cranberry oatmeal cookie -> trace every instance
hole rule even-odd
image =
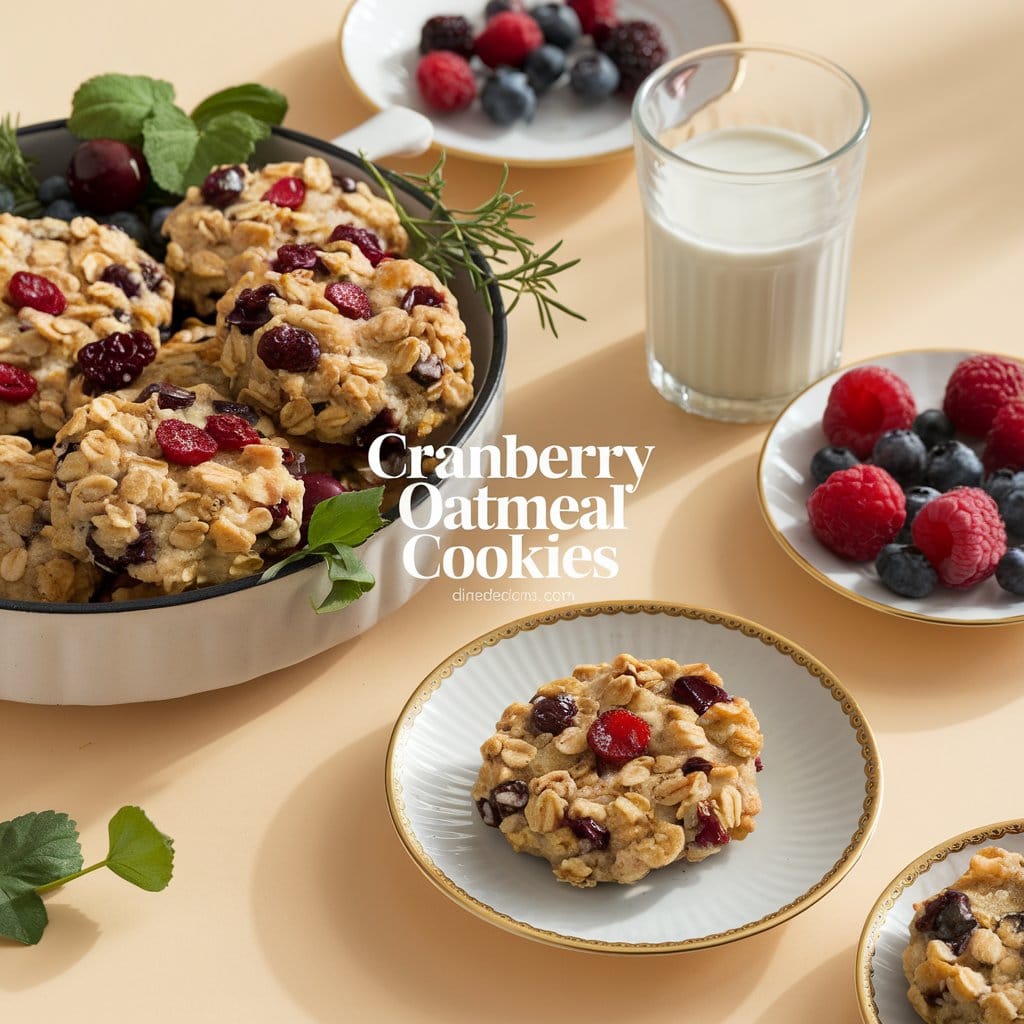
[[[173,285],[157,263],[144,254],[127,234],[83,216],[67,222],[49,218],[30,220],[0,213],[0,432],[30,432],[41,438],[51,438],[66,419],[65,401],[71,379],[79,372],[75,359],[85,346],[111,336],[139,332],[153,350],[160,344],[160,331],[171,323]]]
[[[286,432],[328,443],[364,447],[380,434],[395,432],[419,439],[462,412],[471,402],[473,374],[470,346],[455,296],[428,270],[412,260],[386,260],[373,267],[356,244],[346,240],[329,243],[323,251],[309,245],[303,266],[283,272],[273,269],[285,259],[280,254],[271,265],[250,271],[218,304],[218,320],[224,331],[222,363],[236,397],[273,415]],[[289,252],[285,265],[291,265],[295,255]]]
[[[375,261],[387,253],[404,254],[409,240],[393,205],[374,194],[366,184],[347,177],[334,177],[327,162],[311,155],[301,163],[271,163],[254,172],[244,165],[223,166],[212,171],[201,187],[190,187],[185,198],[168,217],[162,231],[168,238],[166,262],[176,279],[179,296],[204,315],[212,311],[219,296],[229,289],[249,266],[251,250],[269,254],[286,244],[325,244],[335,232],[357,236],[373,245]]]
[[[634,883],[653,870],[681,860],[697,862],[720,851],[727,842],[748,837],[761,806],[756,781],[763,736],[747,700],[726,693],[720,677],[707,664],[679,664],[667,658],[644,661],[623,653],[610,664],[576,666],[571,676],[541,686],[530,703],[514,703],[505,710],[492,737],[480,748],[484,761],[471,795],[485,824],[498,826],[514,850],[548,859],[557,878],[585,888],[606,881]]]
[[[929,900],[916,904],[910,941],[903,955],[903,968],[909,984],[908,999],[919,1016],[932,1024],[1007,1024],[1024,1019],[1024,856],[989,846],[974,855],[965,874],[950,887]]]
[[[49,491],[56,547],[111,574],[154,587],[163,593],[176,593],[190,587],[222,582],[259,572],[269,559],[293,549],[299,544],[304,486],[286,467],[284,449],[263,439],[239,405],[230,402],[205,385],[183,388],[157,383],[144,390],[141,402],[127,401],[115,395],[101,395],[78,409],[56,438],[56,476]]]

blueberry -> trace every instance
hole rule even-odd
[[[923,475],[927,454],[927,449],[924,442],[915,432],[908,430],[893,430],[883,433],[875,444],[871,458],[873,463],[889,472],[901,486],[906,487],[919,483]]]
[[[911,544],[911,526],[915,517],[922,508],[931,501],[940,496],[940,492],[934,488],[921,485],[908,488],[905,492],[906,506],[906,514],[904,524],[896,538],[897,543],[904,544]]]
[[[110,226],[119,229],[127,234],[140,245],[144,245],[147,239],[147,230],[140,217],[132,211],[117,211],[104,218],[104,222]]]
[[[815,452],[810,464],[810,473],[817,484],[821,484],[834,472],[858,465],[860,461],[848,447],[826,446]]]
[[[543,45],[529,53],[524,61],[523,68],[535,93],[539,96],[546,92],[564,73],[566,66],[566,59],[564,51],[553,45]]]
[[[926,484],[944,492],[959,486],[978,487],[983,479],[983,469],[981,461],[973,450],[961,442],[953,440],[941,443],[929,450],[926,462],[924,480]]]
[[[43,180],[38,186],[37,195],[40,202],[43,206],[47,206],[57,199],[71,199],[71,189],[63,175],[53,175]]]
[[[1001,496],[997,501],[999,512],[1009,535],[1016,538],[1024,538],[1024,487],[1012,489]]]
[[[923,553],[914,546],[899,544],[890,544],[885,546],[877,557],[875,565],[881,581],[889,590],[899,595],[912,598],[920,598],[928,596],[934,589],[938,581],[937,574]]]
[[[16,199],[12,191],[5,186],[0,185],[0,213],[8,213],[14,210],[16,203]]]
[[[492,19],[496,14],[508,11],[517,10],[521,10],[521,4],[515,0],[489,0],[485,7],[484,12],[485,19]]]
[[[999,504],[1010,491],[1024,487],[1024,471],[1016,471],[1008,468],[997,470],[989,476],[983,484],[983,489]]]
[[[532,8],[529,13],[539,25],[547,43],[565,51],[582,36],[582,28],[580,20],[575,10],[564,3],[543,3]]]
[[[537,108],[537,97],[524,73],[505,68],[499,68],[495,75],[486,82],[481,94],[482,107],[486,115],[494,122],[501,125],[509,125],[519,120],[531,121]]]
[[[570,73],[570,83],[573,90],[582,97],[593,100],[603,99],[615,92],[618,87],[620,78],[619,70],[607,55],[599,52],[585,54],[575,62]]]
[[[66,221],[70,221],[76,217],[81,216],[82,212],[78,207],[71,199],[63,198],[58,198],[46,206],[44,210],[44,216]]]
[[[915,417],[913,425],[913,430],[922,440],[928,449],[946,441],[952,440],[955,432],[953,425],[946,414],[940,409],[926,409]]]
[[[1020,596],[1024,596],[1024,550],[1020,547],[1010,547],[1001,558],[996,568],[995,575],[996,580],[1001,587],[1010,593]]]
[[[162,227],[167,217],[174,208],[171,206],[161,206],[154,209],[151,214],[149,220],[149,232],[155,238],[160,236]]]

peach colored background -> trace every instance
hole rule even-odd
[[[106,818],[122,803],[138,802],[177,840],[177,875],[165,894],[147,895],[102,872],[48,897],[52,925],[38,948],[0,946],[0,1013],[16,1021],[103,1020],[120,1011],[155,1022],[422,1021],[605,1020],[857,1024],[853,953],[865,915],[884,884],[908,861],[949,834],[1020,813],[1021,627],[964,630],[896,620],[856,605],[814,582],[773,542],[759,516],[753,475],[764,428],[714,425],[678,413],[650,390],[643,371],[641,218],[630,158],[571,171],[516,171],[512,179],[538,207],[535,237],[542,246],[564,237],[566,253],[586,259],[561,285],[565,300],[589,314],[588,324],[567,324],[558,343],[538,332],[533,311],[524,307],[512,318],[506,427],[530,442],[657,444],[642,490],[631,503],[618,580],[567,584],[577,600],[646,597],[718,607],[752,618],[802,644],[831,667],[858,699],[879,740],[886,773],[883,817],[861,861],[830,896],[777,930],[717,950],[643,959],[557,951],[502,933],[454,906],[419,874],[393,834],[383,795],[383,759],[393,720],[422,676],[451,650],[508,618],[540,608],[454,605],[449,584],[439,581],[369,635],[293,668],[227,691],[160,705],[85,710],[4,705],[0,711],[0,818],[54,806],[78,819],[87,855],[103,856]],[[1024,248],[1020,61],[1024,30],[1019,0],[864,0],[856,5],[804,0],[736,0],[744,37],[813,49],[847,66],[865,85],[875,116],[856,240],[847,332],[847,359],[914,346],[979,347],[1022,352],[1020,298]],[[291,99],[290,126],[328,136],[356,123],[367,112],[345,87],[334,49],[342,3],[186,0],[142,9],[121,0],[5,4],[0,108],[20,112],[24,123],[65,115],[75,85],[101,70],[142,71],[174,80],[185,106],[218,87],[254,79],[282,88]],[[491,191],[495,168],[451,160],[451,197],[466,201]],[[225,644],[242,643],[256,623],[223,623]],[[146,664],[118,665],[111,650],[111,671],[146,673]]]

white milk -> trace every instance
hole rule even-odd
[[[781,406],[784,400],[838,364],[841,346],[854,204],[840,208],[839,191],[831,171],[817,171],[752,185],[695,168],[672,194],[660,197],[647,218],[648,353],[652,375],[660,390],[685,388],[712,399],[720,397]],[[769,172],[805,167],[828,153],[807,136],[768,127],[717,129],[688,140],[675,150],[689,161],[718,171]]]

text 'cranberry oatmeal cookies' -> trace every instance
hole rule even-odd
[[[295,262],[293,252],[249,273],[218,303],[218,321],[223,331],[222,367],[228,375],[234,395],[274,416],[286,432],[331,444],[366,446],[381,434],[394,432],[420,439],[467,408],[473,396],[473,370],[470,345],[455,296],[431,272],[414,261],[386,259],[374,267],[357,242],[345,239],[327,243],[322,251],[310,245],[307,259],[300,268],[281,273],[273,267]]]
[[[746,839],[762,806],[755,780],[764,736],[746,699],[728,694],[720,677],[706,663],[681,665],[670,659],[641,660],[623,653],[610,664],[576,666],[571,676],[541,686],[530,703],[514,703],[505,710],[492,737],[480,747],[484,761],[471,795],[484,822],[499,828],[514,850],[548,859],[558,879],[585,888],[606,881],[632,884],[653,870],[681,860],[698,862],[720,851],[728,841]]]
[[[138,334],[153,351],[159,346],[161,330],[171,324],[173,285],[160,266],[145,254],[126,233],[81,216],[67,222],[49,218],[30,220],[0,213],[0,433],[29,432],[40,438],[52,437],[67,418],[66,399],[70,383],[83,372],[77,360],[82,350],[112,336]]]
[[[1007,1024],[1024,1019],[1024,856],[995,847],[985,847],[972,857],[967,872],[950,887],[928,900],[915,904],[915,914],[910,927],[910,941],[903,955],[903,969],[909,984],[908,999],[919,1016],[931,1024]]]
[[[347,177],[334,178],[328,164],[322,158],[310,156],[300,163],[271,163],[254,172],[243,164],[215,168],[200,187],[192,187],[164,223],[163,232],[168,240],[166,262],[175,275],[179,296],[204,315],[212,311],[217,300],[245,272],[248,253],[253,250],[269,254],[286,244],[325,243],[336,228],[343,224],[372,231],[381,241],[384,252],[404,254],[409,240],[393,205],[374,194],[366,184]]]
[[[50,492],[55,547],[81,560],[92,562],[105,572],[157,588],[159,593],[176,593],[192,586],[223,582],[260,571],[268,560],[299,545],[304,487],[285,465],[284,449],[264,439],[248,420],[227,410],[231,403],[204,384],[185,389],[155,386],[141,403],[106,394],[79,408],[57,436],[55,477]]]

